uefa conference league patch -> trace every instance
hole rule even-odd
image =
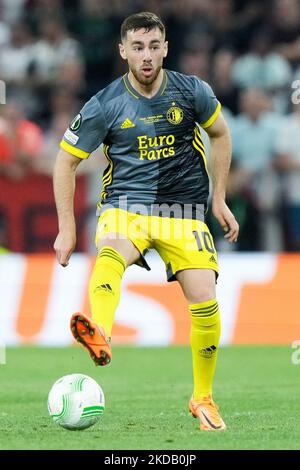
[[[79,136],[78,136],[71,131],[77,131],[80,127],[82,123],[82,116],[79,112],[72,121],[65,133],[64,135],[64,139],[65,139],[73,145],[76,145],[79,139]]]
[[[69,128],[71,131],[77,131],[80,127],[82,123],[82,117],[81,113],[78,113],[73,120],[70,125]]]

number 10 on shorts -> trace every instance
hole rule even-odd
[[[197,243],[198,251],[203,251],[205,250],[213,254],[216,252],[214,246],[212,237],[210,233],[206,231],[193,231],[193,234],[195,238]]]

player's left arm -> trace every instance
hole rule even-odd
[[[239,230],[239,226],[233,214],[228,207],[226,203],[226,186],[231,160],[231,149],[232,151],[230,132],[226,122],[221,112],[218,115],[213,124],[205,128],[205,130],[209,136],[211,148],[211,172],[213,189],[212,202],[212,211],[214,216],[218,221],[225,232],[226,232],[225,237],[231,243],[237,241]]]

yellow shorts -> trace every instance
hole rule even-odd
[[[168,281],[176,280],[176,273],[181,270],[194,268],[211,269],[218,273],[218,263],[217,254],[214,246],[213,239],[207,226],[204,222],[198,220],[174,218],[137,214],[120,209],[109,208],[100,215],[97,228],[95,241],[97,246],[100,238],[109,236],[109,238],[128,238],[136,247],[141,255],[141,261],[143,266],[150,269],[144,259],[144,255],[149,249],[154,248],[165,263]]]

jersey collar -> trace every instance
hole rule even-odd
[[[141,99],[149,101],[153,100],[158,97],[163,95],[165,91],[167,84],[168,80],[168,76],[166,71],[167,70],[163,69],[163,79],[160,87],[156,94],[152,97],[148,98],[140,94],[131,84],[128,78],[128,73],[125,74],[122,78],[124,85],[126,89],[133,97],[137,99]]]

